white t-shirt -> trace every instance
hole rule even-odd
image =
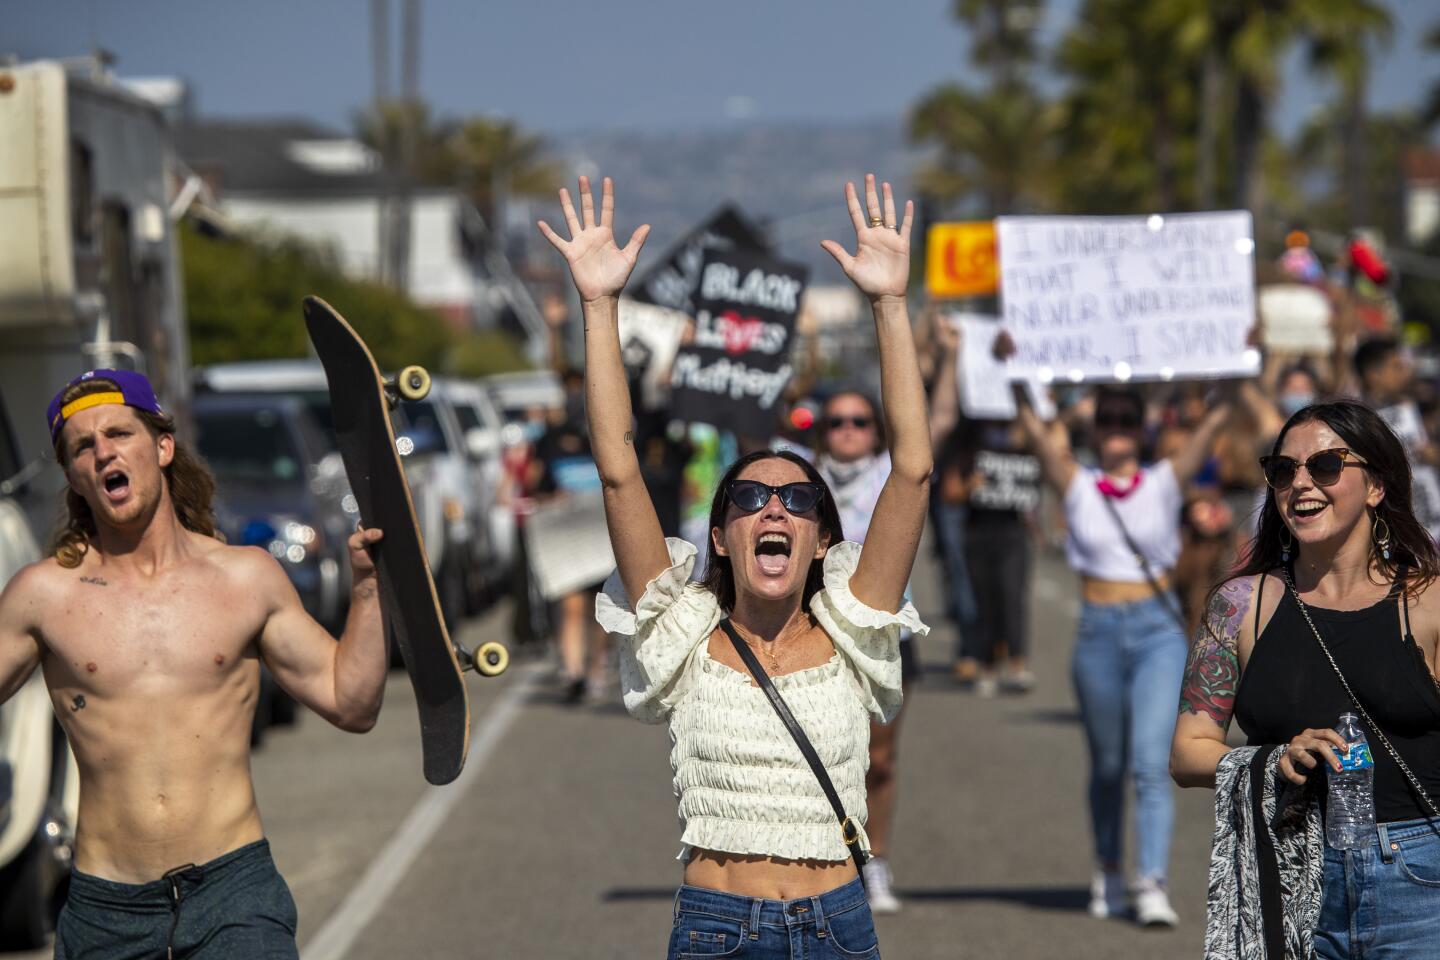
[[[1069,564],[1077,572],[1096,579],[1124,582],[1145,582],[1145,575],[1106,504],[1097,483],[1104,474],[1096,468],[1079,467],[1063,499],[1068,530],[1066,553]],[[1142,470],[1138,487],[1125,497],[1111,499],[1127,531],[1157,576],[1173,567],[1181,550],[1180,525],[1183,494],[1170,461],[1164,460]]]

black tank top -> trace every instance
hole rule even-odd
[[[1399,586],[1404,576],[1404,569],[1388,596],[1366,610],[1340,611],[1306,606],[1353,691],[1435,802],[1440,805],[1440,690],[1410,632],[1408,602]],[[1250,745],[1286,744],[1306,728],[1334,728],[1343,712],[1357,712],[1305,620],[1292,592],[1285,588],[1276,611],[1255,644],[1236,693],[1234,714]],[[1377,822],[1389,822],[1433,816],[1373,732],[1366,729],[1375,763],[1374,790]],[[1256,594],[1257,623],[1265,578]]]

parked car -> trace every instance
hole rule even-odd
[[[508,506],[497,503],[497,496],[503,481],[503,420],[486,391],[477,382],[445,377],[436,383],[445,401],[454,409],[464,450],[472,465],[471,476],[475,489],[478,514],[484,528],[484,536],[477,552],[478,571],[481,580],[477,594],[491,600],[504,587],[513,557],[515,535],[513,513]]]
[[[549,370],[538,370],[506,373],[493,375],[483,378],[480,383],[488,393],[506,425],[521,424],[527,419],[527,413],[533,409],[546,410],[565,405],[565,393],[559,375]]]
[[[355,524],[355,512],[342,471],[338,476],[327,457],[328,445],[304,404],[297,398],[280,395],[247,394],[231,395],[201,394],[192,403],[199,451],[215,476],[231,526],[223,531],[230,543],[264,547],[281,562],[311,616],[336,633],[342,628],[348,605],[349,562],[346,541]]]

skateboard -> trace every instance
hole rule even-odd
[[[421,400],[428,392],[431,378],[422,367],[408,366],[392,379],[384,377],[366,345],[346,320],[323,300],[306,296],[302,307],[309,336],[326,374],[337,441],[364,526],[383,530],[384,539],[373,547],[386,637],[399,648],[416,696],[421,728],[424,776],[432,784],[447,784],[459,775],[467,755],[470,717],[464,670],[474,670],[485,677],[501,674],[509,663],[504,646],[490,641],[470,651],[451,640],[444,621],[389,414],[401,400]]]

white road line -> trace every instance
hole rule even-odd
[[[518,716],[541,671],[541,665],[530,665],[477,722],[480,733],[470,747],[465,768],[452,784],[428,788],[360,879],[302,952],[302,960],[342,960],[408,871],[445,820],[475,782],[506,731]]]

